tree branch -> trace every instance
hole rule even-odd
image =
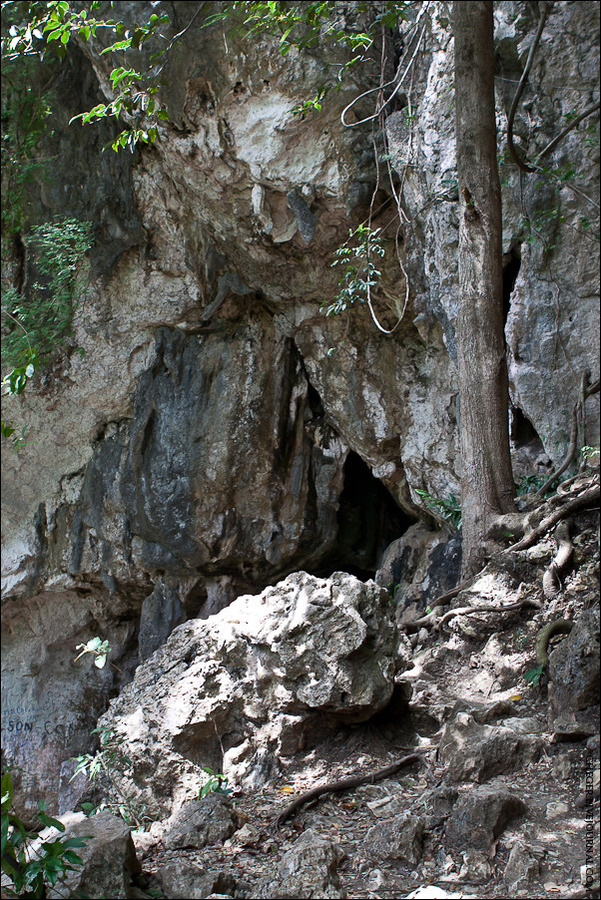
[[[545,156],[549,154],[565,136],[586,118],[601,108],[601,103],[599,102],[590,107],[577,117],[570,122],[568,126],[561,131],[541,152],[537,157],[536,162],[537,163]]]
[[[579,422],[579,413],[583,409],[585,400],[590,396],[598,392],[600,388],[600,381],[599,379],[591,385],[587,385],[590,374],[587,369],[582,375],[580,392],[577,400],[573,407],[572,414],[572,427],[569,447],[566,456],[558,469],[548,478],[535,495],[534,499],[536,500],[541,498],[550,486],[569,466],[575,457],[577,449],[578,428]]]
[[[522,160],[518,153],[513,140],[513,127],[518,105],[524,90],[533,62],[535,53],[541,38],[547,19],[552,7],[553,3],[544,3],[537,32],[530,48],[528,58],[517,89],[513,99],[507,121],[507,141],[508,151],[511,158],[521,171],[528,173],[534,172],[535,169]]]

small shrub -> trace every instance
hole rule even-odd
[[[83,773],[92,781],[96,780],[100,773],[104,771],[110,782],[112,771],[121,770],[132,763],[123,752],[121,746],[125,740],[124,736],[120,735],[113,729],[107,728],[103,729],[95,728],[91,734],[100,734],[100,748],[93,754],[88,753],[72,758],[77,764],[74,772],[70,780],[72,781],[78,774]]]
[[[40,846],[33,846],[39,836],[38,832],[27,829],[13,808],[14,787],[11,771],[2,774],[1,789],[1,845],[2,871],[11,881],[11,887],[3,888],[10,897],[46,898],[48,887],[54,887],[69,872],[82,865],[82,859],[74,852],[74,848],[82,847],[90,836],[41,842]],[[62,832],[66,831],[64,824],[45,813],[45,802],[39,801],[37,815],[43,827],[53,827]]]
[[[332,263],[332,267],[342,266],[342,272],[339,282],[339,293],[330,305],[325,300],[321,307],[327,316],[342,313],[357,302],[365,303],[372,287],[378,284],[381,274],[374,263],[374,257],[384,257],[385,253],[380,233],[382,229],[374,229],[362,223],[355,231],[350,231],[348,240],[335,251],[336,260]]]
[[[198,792],[197,799],[203,798],[210,793],[218,793],[228,796],[232,793],[232,789],[228,785],[228,778],[222,774],[216,773],[209,767],[204,767],[203,770],[209,776]]]
[[[515,482],[516,490],[516,497],[519,498],[525,497],[531,493],[536,493],[542,486],[548,478],[548,473],[542,473],[544,474],[530,475],[524,475],[519,481]]]
[[[416,489],[416,491],[426,502],[426,507],[435,511],[456,530],[460,529],[462,520],[461,509],[461,505],[453,493],[449,493],[448,499],[436,498],[431,495],[425,490]]]
[[[2,362],[16,370],[20,367],[48,361],[57,350],[61,349],[70,333],[73,314],[81,285],[78,276],[78,270],[83,258],[92,245],[91,225],[71,218],[63,218],[33,228],[28,239],[28,246],[35,256],[38,279],[26,297],[11,287],[6,291],[3,302],[4,319],[3,323]],[[29,358],[33,352],[36,360]],[[12,394],[20,390],[10,390]]]
[[[102,809],[106,809],[115,815],[120,816],[132,830],[143,831],[156,818],[149,814],[145,805],[125,795],[118,782],[117,775],[125,773],[133,765],[130,759],[123,751],[122,746],[126,738],[110,728],[98,728],[91,731],[100,735],[100,748],[94,753],[87,753],[71,759],[77,764],[70,781],[82,772],[93,783],[103,774],[111,787],[113,794],[111,798],[105,799],[97,806],[87,802],[81,804],[82,811],[89,817],[96,814]]]

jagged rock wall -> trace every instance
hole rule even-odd
[[[366,66],[326,102],[320,116],[294,117],[291,110],[323,82],[325,50],[281,56],[272,40],[259,36],[250,46],[214,28],[191,27],[166,66],[166,101],[171,117],[156,146],[117,156],[100,151],[112,135],[111,125],[67,127],[70,117],[91,105],[108,84],[107,58],[76,52],[59,78],[61,104],[50,146],[57,161],[36,202],[40,219],[62,212],[94,221],[97,231],[84,293],[75,315],[73,343],[60,365],[10,405],[9,419],[31,426],[32,441],[16,455],[3,454],[3,573],[7,615],[5,707],[17,711],[4,743],[10,755],[39,772],[35,791],[51,791],[61,759],[87,746],[91,719],[180,620],[218,611],[243,591],[259,588],[300,567],[316,572],[355,562],[347,533],[359,534],[375,549],[360,568],[374,571],[378,553],[423,513],[418,488],[440,497],[459,492],[458,417],[453,325],[456,296],[457,199],[454,172],[452,45],[444,4],[434,4],[425,26],[410,95],[414,117],[391,104],[387,121],[390,156],[402,178],[408,218],[402,248],[411,294],[403,322],[392,337],[377,331],[363,306],[342,317],[324,318],[319,306],[337,293],[333,252],[367,213],[377,181],[369,126],[342,129],[340,110],[377,79],[378,65]],[[589,238],[595,209],[564,183],[556,190],[537,175],[522,178],[507,164],[502,168],[509,281],[507,335],[515,415],[515,461],[524,448],[533,460],[563,456],[582,368],[596,366],[597,244]],[[562,52],[540,52],[515,130],[521,138],[531,119],[529,153],[545,144],[565,123],[564,115],[596,98],[598,6],[590,3],[556,3],[544,39]],[[521,4],[506,3],[498,8],[499,126],[532,39],[533,27]],[[594,194],[598,183],[598,131],[573,131],[553,157],[577,166],[576,191]],[[87,658],[74,664],[75,644],[100,633],[111,640],[115,665],[99,673]],[[353,504],[349,460],[364,461],[363,494],[389,493],[389,503]],[[389,241],[383,275],[388,293],[403,298],[406,286]],[[380,177],[374,226],[390,224],[390,195]],[[191,21],[194,3],[158,4],[175,11],[174,34]],[[587,402],[587,442],[598,436],[598,400]],[[69,741],[51,739],[45,729],[57,709]],[[121,3],[121,17],[140,15],[141,3]],[[50,686],[58,701],[47,718],[44,691]],[[366,99],[353,108],[358,119],[372,112]],[[377,307],[385,321],[394,321],[389,304]],[[525,212],[537,225],[526,233]]]
[[[506,279],[506,331],[511,399],[517,412],[514,436],[518,445],[525,439],[517,434],[522,414],[531,425],[525,442],[537,435],[548,457],[556,463],[562,459],[569,445],[572,406],[578,399],[582,374],[589,369],[592,382],[599,376],[599,215],[599,129],[598,112],[571,131],[531,174],[520,172],[506,150],[507,116],[536,31],[531,10],[520,3],[496,3],[495,26],[497,123],[503,207],[503,244]],[[458,202],[454,148],[453,54],[446,6],[439,3],[433,12],[421,62],[421,77],[407,94],[413,109],[393,112],[387,119],[386,128],[393,162],[404,178],[404,197],[410,222],[407,246],[409,269],[415,294],[414,307],[422,331],[437,321],[442,325],[445,346],[454,359],[457,291]],[[574,117],[599,101],[599,7],[586,2],[553,4],[515,120],[514,135],[519,153],[532,163]],[[599,443],[599,395],[587,403],[586,442]]]

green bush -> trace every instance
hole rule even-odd
[[[72,218],[61,218],[52,222],[35,227],[28,237],[27,244],[35,259],[38,279],[26,297],[13,288],[6,290],[3,302],[4,319],[3,323],[2,362],[14,368],[19,366],[25,354],[31,354],[33,347],[39,361],[47,362],[57,350],[62,347],[71,330],[71,324],[80,286],[78,270],[83,257],[92,245],[91,225]]]
[[[74,848],[83,846],[88,837],[48,840],[34,845],[39,836],[37,831],[27,829],[13,808],[14,787],[11,771],[2,774],[1,787],[1,853],[3,873],[10,878],[12,886],[5,888],[7,894],[12,897],[43,898],[47,897],[47,888],[56,885],[67,872],[76,870],[82,863],[81,858],[74,852]],[[43,827],[53,827],[62,832],[66,831],[64,824],[46,814],[44,801],[39,801],[37,815]]]
[[[452,526],[453,529],[458,530],[461,526],[462,518],[460,501],[450,492],[447,499],[436,498],[431,495],[425,490],[417,489],[416,491],[426,502],[426,507],[434,511]]]

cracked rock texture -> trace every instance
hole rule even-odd
[[[301,571],[256,596],[243,596],[207,620],[195,619],[178,626],[160,650],[138,668],[134,680],[120,694],[100,721],[100,727],[113,729],[124,738],[122,749],[133,765],[114,775],[122,793],[138,804],[143,804],[150,814],[163,813],[194,797],[206,779],[202,769],[207,765],[250,789],[259,787],[280,771],[279,760],[305,749],[342,722],[361,722],[385,707],[391,698],[397,669],[397,634],[387,593],[373,582],[364,583],[343,572],[326,579],[318,579]]]
[[[220,25],[190,28],[168,58],[164,99],[170,114],[156,145],[117,155],[100,149],[115,136],[113,124],[68,127],[71,117],[93,106],[108,91],[110,63],[87,46],[74,50],[61,70],[48,157],[53,159],[51,177],[40,182],[32,202],[37,220],[67,214],[95,224],[95,243],[85,270],[85,289],[75,312],[72,343],[55,369],[36,380],[5,414],[19,428],[28,424],[33,439],[16,455],[4,453],[2,462],[4,639],[5,751],[29,772],[28,790],[56,801],[59,769],[65,757],[90,749],[90,725],[143,661],[188,617],[214,615],[243,592],[258,591],[301,568],[322,576],[346,567],[366,578],[377,570],[383,549],[419,519],[433,520],[418,489],[440,498],[459,493],[457,380],[454,363],[457,228],[451,38],[444,4],[433,3],[425,16],[410,98],[416,114],[408,122],[401,97],[387,109],[388,154],[403,180],[403,200],[410,220],[399,247],[410,284],[404,320],[391,337],[377,331],[364,305],[328,319],[319,310],[337,295],[333,252],[366,217],[377,180],[370,126],[342,128],[339,112],[377,77],[380,61],[369,62],[325,102],[321,114],[298,118],[292,109],[320,86],[329,49],[280,55],[273,40],[257,34],[250,45],[224,35]],[[569,438],[572,408],[585,367],[598,378],[598,248],[594,207],[582,196],[598,192],[599,128],[591,118],[545,159],[555,167],[575,165],[576,177],[522,176],[502,158],[507,291],[507,342],[511,381],[513,450],[516,473],[529,474],[562,458]],[[532,158],[565,126],[566,115],[598,98],[598,4],[556,2],[517,117],[516,134]],[[528,52],[534,26],[519,4],[505,3],[497,9],[498,99],[501,157],[507,107]],[[389,324],[407,286],[388,229],[379,314]],[[76,647],[98,634],[110,641],[112,665],[99,672],[87,656],[75,663]],[[154,4],[151,11],[174,13],[173,34],[185,28],[198,8],[195,3]],[[379,180],[374,227],[388,226],[392,207],[384,177]],[[598,395],[587,400],[587,444],[598,436]],[[120,16],[127,21],[148,12],[149,3],[120,3]],[[354,108],[359,117],[372,113],[364,100]]]

